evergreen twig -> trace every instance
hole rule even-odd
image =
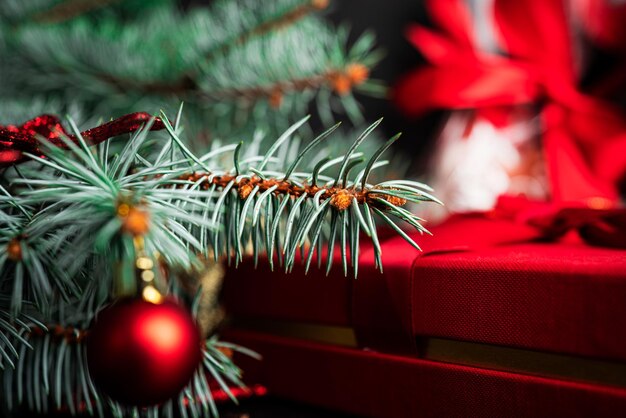
[[[69,20],[88,12],[108,5],[112,3],[122,1],[120,0],[66,0],[56,4],[50,9],[43,10],[34,15],[33,20],[44,23],[58,23]]]
[[[280,14],[261,21],[256,25],[237,35],[223,42],[217,46],[204,53],[205,58],[209,60],[217,55],[223,55],[230,49],[245,43],[256,37],[290,26],[312,13],[317,12],[327,8],[330,0],[309,0],[301,4],[295,4],[292,9],[287,9]]]
[[[196,155],[184,144],[180,110],[172,124],[162,115],[167,140],[155,151],[153,137],[161,134],[150,131],[153,120],[134,133],[123,148],[112,154],[110,144],[99,144],[97,151],[87,145],[73,120],[69,122],[74,140],[61,135],[56,145],[44,141],[40,148],[46,157],[24,154],[33,160],[10,179],[0,199],[0,221],[5,227],[0,234],[0,285],[11,297],[0,300],[0,366],[6,366],[2,382],[8,405],[26,404],[30,410],[43,413],[54,410],[95,414],[109,408],[116,415],[140,413],[109,401],[93,385],[86,365],[83,341],[92,318],[118,289],[131,289],[136,277],[118,273],[112,265],[133,265],[132,235],[142,234],[146,254],[153,254],[169,273],[160,283],[161,291],[179,297],[185,293],[172,271],[201,269],[208,255],[237,265],[248,254],[257,262],[263,259],[290,272],[299,257],[308,271],[316,254],[320,266],[325,257],[327,273],[331,269],[334,251],[338,246],[344,275],[352,265],[353,276],[357,276],[362,233],[372,239],[376,264],[382,270],[381,249],[373,215],[375,214],[415,247],[414,239],[392,221],[392,216],[422,232],[427,232],[418,218],[402,207],[407,202],[437,202],[424,184],[401,180],[372,184],[368,181],[370,172],[385,163],[378,160],[388,143],[366,160],[358,149],[380,121],[363,131],[343,156],[313,164],[313,170],[297,169],[338,127],[333,126],[287,160],[281,157],[308,118],[302,119],[284,132],[265,153],[257,153],[256,141],[217,147],[203,155]],[[241,385],[239,369],[219,351],[220,343],[212,337],[205,346],[203,363],[181,396],[149,411],[147,416],[174,416],[175,412],[206,417],[216,413],[207,375],[228,393],[228,384]],[[9,325],[8,314],[17,326]],[[47,328],[37,318],[45,319]]]

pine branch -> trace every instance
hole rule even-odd
[[[285,94],[296,92],[301,92],[310,89],[318,89],[328,86],[338,94],[343,96],[348,94],[354,86],[358,86],[365,82],[369,76],[369,69],[361,63],[352,63],[341,69],[332,69],[326,70],[321,73],[305,77],[277,81],[269,85],[237,88],[230,88],[213,91],[202,91],[197,94],[201,97],[208,98],[215,100],[230,99],[228,100],[245,99],[252,102],[265,98],[267,98],[271,106],[275,108],[280,107]]]
[[[425,233],[421,220],[401,207],[407,202],[437,202],[424,185],[408,181],[389,182],[373,185],[367,182],[370,171],[376,167],[376,161],[389,144],[383,146],[356,176],[350,175],[363,159],[357,149],[379,122],[366,130],[344,156],[316,165],[315,171],[296,171],[297,165],[334,131],[335,127],[324,133],[298,155],[290,167],[285,166],[284,158],[276,158],[276,153],[287,146],[291,137],[306,121],[306,117],[286,131],[264,155],[250,155],[239,146],[231,167],[223,170],[224,157],[233,150],[233,146],[222,147],[202,156],[192,154],[171,124],[163,117],[170,140],[156,157],[135,157],[147,139],[149,126],[137,133],[121,153],[112,159],[106,154],[96,161],[83,143],[82,149],[66,138],[70,153],[49,145],[46,159],[29,156],[54,171],[42,170],[27,173],[25,178],[13,179],[14,185],[30,186],[19,193],[21,204],[33,207],[54,205],[44,221],[35,217],[25,230],[36,231],[38,235],[51,234],[78,223],[83,234],[69,237],[70,248],[115,248],[123,243],[127,210],[120,212],[121,203],[149,214],[151,226],[146,237],[148,245],[162,256],[168,265],[187,266],[195,263],[196,254],[213,254],[216,259],[241,261],[249,244],[255,254],[267,253],[271,264],[277,251],[283,255],[278,259],[288,271],[293,267],[298,248],[325,241],[327,218],[335,212],[340,218],[339,231],[342,242],[350,244],[351,263],[356,273],[358,246],[356,236],[362,231],[376,240],[376,231],[369,226],[362,211],[373,211],[388,223],[391,215]],[[62,265],[66,259],[76,259],[72,253],[56,255]],[[398,230],[409,242],[413,240]]]
[[[75,283],[53,262],[56,251],[50,247],[51,241],[49,237],[39,235],[37,230],[30,230],[26,227],[36,218],[29,207],[18,202],[11,196],[0,197],[0,201],[6,205],[6,221],[1,223],[2,227],[0,234],[0,247],[4,250],[0,256],[0,289],[4,294],[11,295],[9,310],[12,318],[16,318],[23,313],[23,308],[30,303],[36,307],[39,311],[48,312],[50,307],[50,296],[55,287],[66,300],[73,294],[78,294],[78,289]],[[30,300],[25,301],[27,295],[30,295]]]
[[[10,297],[4,296],[0,296],[0,370],[4,370],[8,368],[15,368],[19,357],[18,351],[24,345],[28,350],[32,347],[24,336],[31,330],[33,323],[35,327],[43,327],[43,325],[30,315],[23,312],[16,315],[11,313],[11,307],[12,301]]]
[[[269,15],[266,19],[261,19],[253,26],[246,28],[243,32],[237,33],[231,38],[222,41],[203,53],[205,61],[209,62],[218,55],[222,55],[232,48],[244,44],[252,39],[268,33],[276,31],[294,24],[311,13],[325,9],[328,5],[329,0],[308,0],[295,4],[290,8],[282,10],[277,15]],[[191,68],[180,75],[176,80],[167,82],[148,82],[120,77],[104,72],[94,74],[102,80],[116,87],[121,91],[135,90],[146,93],[169,94],[181,95],[197,89],[197,78],[202,76],[196,68]],[[103,7],[118,0],[95,1],[91,0],[67,0],[53,6],[50,10],[44,10],[35,16],[35,20],[48,23],[69,20],[80,14],[98,7]],[[220,8],[219,4],[215,9]]]
[[[245,43],[256,37],[290,26],[312,13],[320,11],[327,8],[330,0],[309,0],[301,4],[297,4],[277,15],[271,16],[266,20],[261,20],[255,26],[248,28],[243,32],[236,35],[209,50],[204,53],[205,58],[210,60],[217,55],[224,55],[230,49]]]
[[[328,217],[341,220],[337,230],[342,242],[350,244],[351,263],[356,271],[358,247],[357,236],[362,231],[378,241],[370,212],[378,213],[386,223],[391,215],[424,232],[421,220],[402,208],[406,202],[437,201],[422,184],[406,181],[392,181],[373,185],[368,182],[369,172],[383,164],[376,161],[395,138],[381,148],[354,177],[350,175],[363,159],[357,149],[378,124],[366,129],[344,156],[316,163],[313,171],[297,171],[298,166],[332,134],[336,126],[323,133],[297,155],[288,167],[284,157],[275,157],[289,147],[289,140],[306,121],[302,120],[286,131],[264,155],[254,155],[254,145],[247,151],[233,145],[221,147],[201,156],[193,155],[178,135],[180,113],[174,126],[162,118],[170,138],[157,154],[141,154],[148,139],[151,124],[134,134],[130,142],[117,155],[109,155],[107,145],[94,157],[73,123],[75,143],[67,137],[61,136],[69,152],[49,144],[42,146],[47,158],[28,155],[40,164],[39,168],[30,168],[10,180],[14,191],[0,200],[10,213],[22,211],[26,216],[12,219],[14,227],[6,230],[1,238],[5,249],[17,242],[26,253],[6,259],[1,277],[13,284],[16,303],[20,303],[24,294],[32,295],[37,306],[44,309],[53,291],[69,297],[78,292],[74,281],[84,280],[82,272],[92,257],[85,249],[93,248],[105,264],[114,265],[135,224],[135,220],[146,216],[147,245],[151,251],[160,254],[166,264],[186,268],[199,262],[198,255],[212,253],[216,259],[241,261],[250,244],[255,256],[266,253],[271,264],[277,259],[288,271],[293,266],[298,248],[320,249],[324,241],[332,250],[336,235],[328,229]],[[237,152],[230,168],[224,169],[224,159],[235,147]],[[16,290],[25,278],[31,289],[27,294]],[[59,266],[58,270],[42,269],[41,265]],[[44,210],[45,217],[32,214]],[[381,258],[378,246],[374,255]]]
[[[222,137],[235,134],[249,134],[257,127],[276,134],[305,112],[308,104],[315,96],[327,124],[334,118],[333,114],[344,111],[354,120],[360,120],[360,109],[350,94],[355,88],[368,94],[376,90],[376,84],[369,79],[369,70],[379,58],[373,50],[373,36],[365,35],[349,48],[346,30],[329,27],[310,13],[322,6],[313,0],[283,0],[269,5],[247,0],[220,1],[209,9],[194,8],[184,15],[162,8],[143,14],[138,19],[120,23],[116,13],[106,14],[102,21],[93,21],[87,16],[56,25],[24,25],[14,30],[0,31],[10,42],[0,42],[0,70],[9,82],[2,85],[0,95],[12,102],[40,95],[57,96],[60,91],[83,107],[102,112],[130,113],[139,99],[146,105],[162,106],[164,99],[185,98],[194,109],[187,113],[203,123],[201,129],[210,129],[213,136]],[[177,31],[163,34],[162,27],[177,27]]]
[[[70,20],[76,17],[99,8],[108,6],[109,4],[121,1],[122,0],[66,0],[56,4],[51,8],[47,10],[41,10],[33,16],[33,20],[43,23],[58,23]]]
[[[285,198],[297,198],[304,194],[311,198],[315,198],[321,202],[330,199],[330,205],[340,212],[349,209],[355,200],[358,206],[367,203],[380,209],[385,208],[385,204],[379,202],[384,201],[398,207],[405,206],[407,199],[400,197],[401,193],[393,189],[381,190],[377,192],[377,188],[369,189],[359,189],[339,187],[334,186],[326,188],[311,184],[296,184],[287,180],[261,178],[255,175],[248,177],[243,177],[236,175],[215,175],[208,173],[197,172],[180,176],[178,180],[192,182],[199,185],[201,189],[207,190],[214,186],[223,189],[232,184],[232,189],[237,191],[239,198],[245,201],[254,189],[259,195],[268,191],[275,196],[281,196]],[[180,183],[179,187],[184,186]]]
[[[3,0],[0,4],[0,21],[4,24],[11,25],[13,29],[34,23],[48,25],[61,25],[102,9],[109,11],[120,12],[126,18],[144,13],[146,9],[165,4],[170,6],[175,2],[168,0],[153,0],[148,3],[142,0],[87,0]]]
[[[240,372],[222,350],[244,350],[211,338],[204,348],[204,362],[183,394],[159,408],[143,411],[126,409],[105,399],[92,385],[85,362],[82,340],[96,312],[118,295],[136,292],[134,240],[140,235],[145,240],[145,251],[163,266],[154,282],[163,293],[189,301],[191,285],[174,271],[201,269],[210,254],[220,262],[237,264],[247,256],[290,270],[300,258],[308,270],[315,260],[330,271],[335,250],[341,253],[341,266],[347,276],[350,264],[356,277],[361,243],[366,234],[374,244],[377,265],[382,268],[376,221],[390,222],[400,235],[412,239],[392,221],[392,217],[422,231],[421,220],[404,209],[406,201],[436,202],[423,184],[398,181],[376,183],[369,180],[370,172],[384,166],[381,149],[368,160],[362,144],[373,129],[366,130],[349,150],[337,152],[338,141],[327,141],[335,126],[309,143],[303,120],[286,130],[268,150],[256,128],[272,135],[307,111],[308,103],[316,95],[324,117],[343,107],[352,117],[360,112],[351,94],[354,89],[370,90],[369,70],[378,58],[372,51],[373,37],[364,35],[349,49],[347,32],[324,24],[312,13],[326,6],[326,0],[283,0],[269,3],[252,0],[217,1],[210,10],[194,9],[184,16],[162,6],[145,13],[145,2],[124,2],[93,19],[94,2],[89,0],[37,1],[8,0],[0,5],[0,71],[2,75],[0,114],[9,125],[40,113],[84,111],[109,115],[130,112],[137,107],[181,95],[190,99],[199,128],[226,138],[253,138],[240,145],[213,143],[209,153],[192,153],[189,124],[184,139],[180,112],[164,133],[149,132],[149,124],[127,139],[91,147],[73,122],[72,131],[54,143],[27,150],[32,161],[3,171],[0,181],[0,292],[8,297],[0,298],[0,365],[8,368],[1,382],[7,406],[26,405],[32,411],[88,412],[101,415],[105,409],[118,416],[211,416],[217,413],[208,382],[241,385]],[[31,18],[35,9],[47,9],[48,25],[37,25]],[[79,14],[61,14],[52,4],[72,5]],[[67,97],[77,106],[66,105]]]
[[[7,366],[1,381],[9,409],[22,404],[39,413],[62,410],[74,413],[100,414],[106,409],[120,416],[173,416],[177,414],[210,417],[218,413],[209,386],[210,378],[228,393],[229,384],[242,385],[240,371],[220,349],[234,347],[211,338],[204,348],[203,361],[187,389],[178,397],[161,406],[144,411],[124,408],[101,395],[90,380],[82,342],[95,313],[121,290],[134,292],[134,237],[142,236],[146,252],[163,264],[166,275],[154,282],[165,293],[181,299],[186,293],[174,271],[202,269],[207,256],[212,253],[217,260],[238,264],[247,255],[291,271],[299,255],[307,271],[316,257],[319,266],[326,258],[326,270],[330,272],[336,248],[339,252],[344,275],[351,265],[357,276],[362,233],[372,239],[377,267],[382,269],[381,250],[375,222],[376,216],[417,248],[415,241],[392,220],[392,216],[424,233],[420,219],[402,207],[408,202],[437,202],[426,185],[406,180],[393,180],[371,185],[369,173],[386,163],[378,159],[399,136],[393,137],[366,160],[359,149],[380,122],[366,129],[341,157],[315,160],[339,125],[331,127],[298,151],[291,143],[308,118],[304,118],[286,130],[263,155],[257,152],[260,137],[248,144],[218,146],[202,156],[193,154],[180,136],[182,112],[172,122],[162,114],[166,137],[150,130],[153,120],[134,133],[124,147],[113,153],[109,152],[116,146],[102,143],[95,149],[90,147],[71,120],[71,132],[55,139],[60,146],[43,142],[39,148],[46,157],[25,153],[34,162],[5,177],[4,197],[0,198],[1,247],[0,280],[4,289],[11,288],[11,297],[0,300],[0,365]]]

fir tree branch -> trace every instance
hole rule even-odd
[[[245,31],[225,41],[221,44],[204,53],[204,56],[209,60],[217,55],[223,55],[230,49],[245,43],[256,37],[290,26],[312,13],[317,12],[327,8],[330,0],[309,0],[302,4],[296,4],[293,8],[285,10],[283,13],[272,17],[266,20],[262,20],[255,26],[249,28]]]
[[[326,123],[331,123],[335,113],[344,111],[356,121],[361,112],[349,93],[356,88],[366,93],[375,91],[375,82],[369,80],[369,70],[380,57],[373,50],[374,37],[366,33],[348,48],[348,32],[342,28],[333,28],[310,16],[311,0],[284,0],[267,5],[248,0],[229,0],[215,3],[211,8],[193,8],[186,15],[157,8],[122,24],[109,12],[102,21],[93,22],[87,17],[74,19],[61,25],[24,25],[13,31],[0,31],[0,37],[6,34],[11,40],[1,52],[6,60],[0,61],[1,70],[11,82],[3,85],[4,97],[21,98],[64,92],[80,104],[99,112],[131,112],[139,99],[147,105],[163,105],[163,101],[177,97],[186,99],[194,109],[187,113],[189,129],[192,120],[209,124],[212,135],[219,137],[236,134],[249,134],[257,127],[277,133],[306,111],[306,104],[316,96]],[[245,34],[253,33],[268,22],[280,21],[284,15],[301,17],[278,30],[241,38],[246,42],[236,44],[208,60],[203,54]],[[178,27],[177,31],[163,35],[162,27]],[[307,9],[307,14],[290,12]],[[342,98],[331,97],[332,91]]]
[[[74,18],[83,14],[99,8],[105,7],[113,3],[118,2],[122,0],[66,0],[56,4],[51,8],[47,10],[41,10],[33,16],[33,20],[43,23],[60,23]]]
[[[318,74],[297,78],[276,81],[269,85],[235,88],[229,88],[213,91],[201,89],[191,75],[184,75],[178,81],[166,83],[162,82],[150,82],[146,83],[114,76],[104,73],[98,73],[97,77],[113,86],[120,92],[126,92],[133,90],[147,94],[174,95],[181,96],[190,95],[197,98],[208,99],[212,101],[245,99],[249,102],[255,102],[262,99],[267,99],[273,108],[280,108],[285,94],[310,90],[316,90],[326,86],[339,95],[345,96],[354,88],[366,82],[369,77],[370,70],[365,65],[358,63],[352,63],[341,69],[328,69]]]
[[[32,239],[63,230],[73,223],[84,233],[70,239],[69,248],[105,248],[120,245],[126,222],[119,209],[121,204],[149,213],[151,226],[147,238],[149,245],[164,257],[168,265],[179,266],[194,264],[195,254],[213,252],[216,259],[241,261],[250,241],[255,254],[274,254],[274,244],[283,253],[285,269],[291,269],[297,249],[307,244],[321,242],[322,224],[331,213],[338,212],[350,228],[342,233],[342,241],[352,242],[352,254],[358,253],[358,244],[353,240],[360,231],[372,235],[377,233],[367,225],[359,207],[367,207],[378,213],[394,216],[424,233],[420,219],[401,207],[407,202],[438,202],[422,184],[408,182],[389,182],[373,185],[363,180],[375,166],[384,148],[372,157],[361,172],[352,177],[352,168],[362,163],[362,154],[356,150],[377,124],[364,131],[345,156],[317,165],[314,171],[295,172],[293,164],[287,167],[283,158],[277,159],[274,154],[280,149],[289,145],[288,140],[307,119],[300,121],[282,135],[265,155],[251,155],[239,146],[230,169],[214,169],[224,165],[223,158],[233,147],[226,147],[203,156],[194,156],[166,118],[161,117],[172,142],[162,149],[178,149],[169,159],[162,150],[155,160],[147,155],[138,160],[136,156],[148,137],[150,125],[137,132],[123,150],[111,162],[106,154],[98,161],[67,139],[71,153],[48,144],[47,159],[29,156],[55,171],[37,171],[13,180],[14,184],[29,186],[18,194],[22,206],[53,205],[54,209],[45,219],[35,218],[25,231],[37,231],[36,235],[29,233]],[[66,256],[60,255],[60,263],[75,259],[72,249]],[[312,150],[308,146],[294,161],[300,161]],[[340,171],[333,177],[323,174],[334,167]],[[325,132],[313,144],[321,142],[331,132]],[[271,223],[261,221],[263,212]],[[279,233],[281,223],[286,223],[286,229]],[[357,259],[352,259],[350,264],[356,269]],[[80,214],[90,210],[89,218]]]
[[[232,99],[239,98],[256,99],[269,96],[274,104],[279,100],[275,95],[296,91],[300,91],[310,88],[319,88],[325,84],[334,82],[345,83],[352,73],[355,84],[360,84],[366,80],[368,72],[367,67],[363,67],[358,75],[354,70],[328,70],[321,74],[298,79],[279,81],[268,87],[223,90],[214,92],[198,91],[197,79],[200,75],[197,68],[193,68],[180,75],[178,79],[170,82],[145,82],[116,76],[103,72],[94,74],[100,79],[114,86],[121,92],[133,90],[147,94],[175,95],[182,96],[192,93],[198,93],[204,97],[210,97],[217,100],[227,98]],[[290,9],[285,10],[282,14],[274,16],[267,20],[261,20],[257,25],[214,47],[203,54],[208,63],[217,55],[226,54],[230,49],[241,45],[256,37],[279,30],[294,24],[310,14],[324,9],[328,6],[329,0],[309,0],[301,4],[296,4]],[[42,13],[38,19],[48,22],[54,22],[70,18],[99,5],[92,0],[69,0],[54,7],[52,11]],[[342,85],[337,88],[345,95],[346,87]],[[108,0],[104,3],[112,2],[120,0]],[[68,11],[72,7],[72,14]]]
[[[8,367],[1,380],[8,406],[25,405],[31,410],[43,413],[66,408],[68,412],[98,413],[107,408],[117,415],[160,416],[191,415],[208,417],[217,412],[209,384],[210,379],[227,392],[230,384],[241,385],[240,372],[220,350],[220,343],[212,337],[204,348],[204,359],[188,388],[176,399],[146,412],[124,408],[103,397],[91,382],[85,360],[83,340],[88,337],[85,330],[98,310],[107,303],[119,288],[134,282],[135,252],[131,241],[141,235],[146,251],[165,266],[163,276],[154,282],[162,292],[183,300],[189,286],[174,271],[201,269],[210,253],[218,260],[237,265],[248,255],[291,272],[299,255],[307,271],[317,255],[318,266],[326,259],[326,271],[331,270],[335,249],[340,253],[343,273],[357,275],[361,241],[368,235],[372,241],[377,266],[382,269],[381,251],[374,214],[415,247],[415,240],[393,221],[393,217],[422,233],[427,232],[418,218],[403,207],[406,202],[437,202],[426,185],[406,180],[392,180],[376,184],[368,182],[370,172],[385,164],[379,158],[393,138],[366,160],[359,149],[379,122],[366,129],[340,157],[316,162],[314,157],[337,126],[330,128],[298,152],[292,140],[308,118],[302,119],[283,133],[265,153],[258,153],[258,141],[217,147],[203,155],[196,155],[184,144],[180,111],[173,122],[163,115],[164,132],[151,132],[151,121],[133,134],[122,149],[100,143],[97,152],[83,141],[76,125],[70,121],[74,142],[65,134],[58,138],[68,149],[44,142],[40,147],[46,158],[25,153],[33,162],[20,168],[20,175],[6,177],[9,187],[0,201],[0,222],[8,227],[0,231],[0,283],[13,290],[4,307],[0,302],[0,357]],[[7,328],[1,319],[11,313],[26,326]],[[26,308],[14,309],[16,304],[32,307],[47,327],[26,316]],[[297,167],[309,159],[314,170]],[[166,143],[155,138],[165,132],[168,137]]]
[[[352,63],[341,69],[331,69],[305,77],[276,81],[270,85],[236,88],[231,88],[213,91],[204,91],[198,92],[199,97],[209,98],[213,100],[227,100],[244,99],[253,102],[266,97],[273,108],[279,108],[285,94],[296,92],[300,92],[311,89],[316,90],[324,87],[328,87],[338,94],[343,96],[348,94],[354,86],[358,86],[365,82],[369,76],[369,70],[365,65],[358,63]]]
[[[24,337],[33,327],[42,327],[44,326],[31,316],[23,312],[16,315],[11,312],[12,297],[2,295],[0,298],[0,371],[9,368],[15,368],[16,362],[19,358],[18,350],[21,346],[25,345],[28,350],[33,348]]]
[[[207,191],[213,186],[223,189],[229,185],[237,192],[239,197],[244,200],[254,191],[259,194],[268,191],[275,196],[290,197],[297,198],[304,194],[311,198],[315,198],[320,202],[330,199],[330,205],[340,211],[348,210],[353,204],[361,205],[367,203],[371,206],[383,209],[387,207],[380,201],[383,200],[397,207],[402,207],[407,203],[407,199],[400,197],[401,193],[394,188],[385,189],[381,187],[369,189],[368,188],[360,189],[335,186],[325,188],[311,184],[295,184],[291,181],[285,180],[262,178],[254,175],[250,177],[243,177],[236,175],[216,175],[208,173],[196,172],[179,176],[178,180],[186,182],[192,182]],[[177,187],[185,187],[182,183]]]

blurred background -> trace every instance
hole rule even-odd
[[[431,220],[444,217],[451,212],[482,211],[492,209],[502,195],[553,202],[559,205],[578,205],[604,208],[622,205],[626,190],[625,172],[626,160],[615,155],[626,153],[626,2],[605,0],[525,1],[508,4],[494,0],[436,1],[348,1],[336,2],[330,17],[335,22],[349,21],[356,33],[373,29],[386,56],[373,71],[373,77],[385,80],[391,88],[389,100],[362,99],[366,115],[371,119],[382,114],[387,135],[401,131],[407,136],[395,145],[405,155],[412,156],[410,174],[430,183],[447,206],[441,213],[429,213]]]
[[[284,0],[268,3],[245,0],[161,0],[147,3],[139,1],[41,0],[40,5],[11,0],[0,6],[0,17],[6,21],[0,44],[4,49],[0,70],[5,83],[0,88],[3,99],[0,124],[23,121],[38,109],[51,113],[70,114],[82,125],[93,125],[99,117],[116,116],[138,110],[175,112],[180,101],[186,101],[185,126],[196,149],[208,148],[216,139],[232,141],[261,129],[272,137],[309,112],[313,117],[308,136],[340,120],[345,121],[338,141],[332,143],[327,153],[339,156],[351,139],[373,121],[385,117],[375,135],[380,142],[398,132],[404,132],[386,175],[411,177],[431,183],[447,207],[423,213],[432,220],[442,219],[451,213],[492,210],[501,196],[599,208],[622,205],[626,161],[625,94],[626,63],[625,2],[612,0],[563,0],[507,2],[503,0],[381,1],[370,0]],[[372,141],[365,153],[378,147]]]
[[[448,205],[438,213],[425,213],[432,219],[442,219],[450,213],[492,209],[501,195],[513,195],[536,200],[605,207],[620,205],[626,191],[624,177],[625,160],[609,154],[626,152],[624,133],[626,98],[626,9],[625,2],[606,0],[576,0],[539,2],[525,1],[516,6],[498,8],[494,0],[441,1],[365,0],[333,1],[324,15],[336,25],[349,25],[352,41],[367,30],[375,33],[377,46],[384,52],[384,58],[372,69],[371,78],[382,80],[390,89],[388,97],[383,99],[357,93],[366,120],[374,120],[383,116],[382,130],[387,137],[402,131],[404,137],[393,146],[398,152],[409,159],[408,175],[433,183],[438,194]],[[549,112],[568,114],[559,133],[553,135],[547,127],[559,124]],[[209,0],[184,0],[184,8],[213,3]],[[521,36],[527,45],[515,45],[514,36]],[[559,150],[576,147],[563,156]],[[470,42],[458,39],[461,32]],[[568,136],[566,140],[552,138],[560,135]],[[510,62],[495,62],[510,56]],[[541,51],[535,55],[524,48]],[[581,118],[585,127],[575,126]],[[564,84],[553,79],[569,79]],[[556,59],[545,58],[553,53]]]
[[[359,34],[369,31],[375,34],[377,44],[384,53],[384,58],[372,69],[372,78],[383,80],[390,85],[401,76],[417,66],[425,63],[424,58],[406,39],[406,28],[417,22],[428,22],[427,12],[423,1],[390,0],[383,2],[375,0],[341,0],[331,2],[324,15],[336,26],[347,25],[351,30],[351,41],[355,40]],[[426,161],[425,154],[432,142],[434,135],[440,127],[445,115],[440,111],[434,111],[429,115],[419,118],[406,117],[398,112],[398,108],[389,100],[360,95],[359,100],[362,104],[366,119],[373,120],[384,117],[382,128],[388,138],[398,132],[403,132],[404,138],[396,143],[396,147],[410,153],[415,157],[412,166],[414,173],[423,172]],[[181,0],[181,5],[186,9],[195,6],[211,5],[215,0]]]

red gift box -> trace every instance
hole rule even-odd
[[[339,268],[326,278],[322,271],[312,271],[307,278],[299,271],[287,276],[248,266],[230,271],[225,281],[225,300],[234,318],[234,328],[225,335],[258,350],[265,358],[260,364],[244,364],[249,379],[267,384],[270,391],[283,396],[366,416],[592,416],[615,416],[626,404],[626,251],[591,246],[570,235],[558,242],[540,242],[537,228],[507,220],[478,215],[455,217],[432,229],[434,236],[419,239],[425,251],[419,254],[398,237],[383,242],[384,275],[374,269],[371,250],[363,249],[359,279],[345,278]]]

